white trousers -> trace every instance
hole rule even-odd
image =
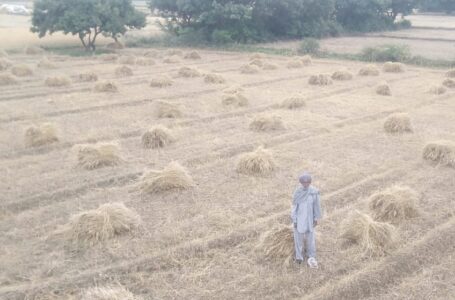
[[[298,260],[304,260],[304,256],[303,252],[304,248],[305,248],[307,257],[316,257],[316,252],[315,235],[314,231],[312,232],[301,233],[297,231],[298,230],[294,228],[294,233],[295,255],[295,259]],[[305,246],[306,243],[306,247],[303,246]]]

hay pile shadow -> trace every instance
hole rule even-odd
[[[256,65],[251,64],[247,64],[240,67],[240,72],[243,74],[256,74],[260,72],[260,67]]]
[[[433,85],[435,86],[431,86],[429,90],[429,93],[436,95],[440,95],[446,93],[447,89],[444,86],[440,85]]]
[[[133,74],[133,70],[129,67],[125,65],[123,66],[117,67],[115,70],[115,75],[119,77],[125,77],[132,76]]]
[[[444,80],[442,84],[444,84],[442,85],[448,88],[455,88],[455,80],[448,78]]]
[[[7,74],[0,74],[0,86],[15,85],[19,83],[19,82],[14,76]]]
[[[177,77],[191,78],[198,77],[202,76],[200,72],[196,69],[188,67],[181,67],[178,71]]]
[[[153,59],[142,57],[138,57],[136,61],[136,65],[141,66],[151,66],[156,64],[156,63]]]
[[[193,51],[189,52],[184,55],[184,59],[198,60],[201,59],[201,55],[196,51]]]
[[[98,81],[98,75],[96,73],[92,72],[87,72],[83,73],[80,73],[77,78],[78,81],[81,82],[93,82]]]

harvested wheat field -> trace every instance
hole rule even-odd
[[[300,58],[258,53],[253,58],[278,68],[265,70],[247,53],[223,51],[121,48],[109,60],[98,56],[74,57],[57,55],[47,50],[45,56],[56,68],[38,67],[44,56],[17,52],[8,54],[9,68],[3,72],[4,84],[0,85],[0,190],[0,299],[320,299],[411,299],[449,299],[454,295],[455,211],[454,199],[455,173],[455,89],[445,86],[445,93],[430,92],[431,86],[442,86],[449,70],[404,66],[405,73],[383,72],[383,65],[313,58],[310,65]],[[316,229],[318,270],[294,263],[290,219],[291,197],[303,169],[312,173],[314,186],[320,190],[323,217]],[[387,98],[374,92],[380,82],[387,82],[393,92]],[[65,75],[70,85],[45,85],[47,79]],[[149,67],[136,62],[148,52],[156,63]],[[310,84],[311,75],[325,74],[322,83]],[[254,74],[239,72],[246,66],[256,66]],[[18,66],[24,66],[32,71],[21,77]],[[129,69],[127,77],[115,70]]]

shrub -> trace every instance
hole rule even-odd
[[[298,51],[301,54],[315,54],[319,52],[320,46],[319,42],[317,39],[311,38],[307,38],[303,40],[300,45]]]
[[[387,44],[374,47],[366,47],[362,50],[361,54],[362,58],[368,61],[376,61],[383,62],[388,61],[401,62],[409,60],[411,58],[411,54],[409,46],[405,45],[400,45]]]

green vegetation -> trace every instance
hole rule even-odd
[[[403,62],[408,61],[411,57],[411,52],[409,46],[405,45],[386,44],[374,47],[365,47],[361,52],[361,56],[363,60],[368,61],[384,62],[386,61]]]
[[[65,34],[77,35],[85,49],[93,51],[96,49],[96,38],[101,34],[107,37],[111,37],[116,41],[119,36],[124,34],[128,29],[135,28],[143,28],[146,24],[145,19],[145,15],[135,10],[130,0],[80,0],[76,1],[70,0],[35,0],[32,18],[32,24],[31,31],[39,34],[39,37],[43,37],[47,34],[51,34],[55,32],[61,31]]]
[[[448,14],[455,12],[455,1],[453,0],[422,0],[418,7],[420,9],[423,11],[436,12],[444,12]]]
[[[316,54],[318,53],[320,49],[320,45],[318,40],[313,38],[305,38],[300,44],[298,51],[299,54]]]

